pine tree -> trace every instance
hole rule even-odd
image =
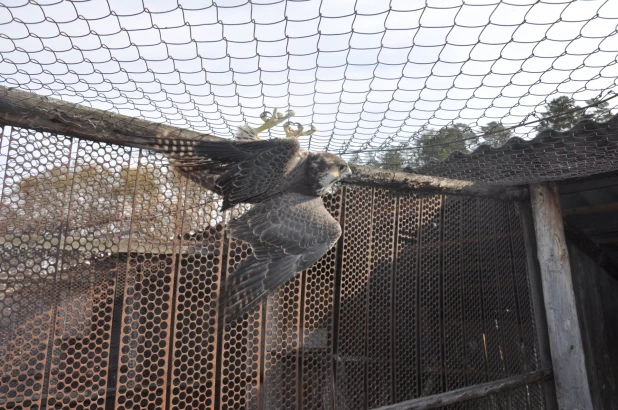
[[[546,112],[541,113],[542,119],[536,129],[540,131],[550,129],[560,131],[569,129],[578,122],[583,119],[583,111],[568,112],[580,108],[580,107],[574,103],[574,100],[565,96],[561,96],[554,99],[544,106]]]
[[[584,117],[593,119],[598,122],[605,122],[611,119],[613,116],[609,108],[609,101],[600,102],[598,97],[585,101],[587,105],[595,105],[587,109]]]
[[[418,154],[418,159],[421,164],[424,164],[434,160],[443,161],[451,152],[460,151],[465,153],[469,152],[468,146],[476,142],[475,134],[468,125],[459,123],[451,126],[444,127],[437,131],[428,131],[423,134],[417,143],[420,148]]]
[[[504,144],[512,135],[511,130],[505,130],[505,127],[501,124],[495,121],[493,121],[482,127],[481,128],[484,133],[483,138],[484,143],[488,144],[494,147],[498,147]]]

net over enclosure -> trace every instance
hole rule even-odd
[[[320,261],[280,288],[230,329],[218,326],[226,320],[219,303],[220,287],[252,249],[228,235],[227,222],[247,209],[241,206],[220,213],[220,199],[171,167],[166,157],[149,151],[46,132],[44,128],[11,126],[7,121],[0,127],[0,407],[20,409],[84,408],[95,409],[367,409],[541,370],[522,222],[515,202],[487,198],[413,193],[343,184],[324,197],[326,207],[342,226],[343,237]],[[581,118],[607,121],[616,105],[618,1],[302,1],[140,2],[110,1],[3,2],[0,6],[0,85],[229,139],[240,124],[260,125],[264,110],[294,110],[299,123],[315,126],[317,132],[299,137],[302,147],[339,154],[348,160],[388,165],[395,155],[397,167],[419,167],[427,174],[512,184],[531,181],[505,172],[489,177],[478,174],[480,155],[496,161],[522,147],[545,150],[561,141],[547,140],[509,143],[501,152],[486,147],[457,169],[458,154],[437,165],[452,150],[469,151],[484,143],[496,146],[512,135],[529,141],[540,128],[567,129]],[[545,409],[545,398],[538,382],[452,408]],[[602,151],[615,136],[595,132],[588,142]],[[567,160],[555,175],[582,176],[582,166],[571,173]],[[597,156],[597,170],[614,163],[610,153]],[[261,137],[285,136],[280,127]]]
[[[1,268],[0,327],[0,403],[4,408],[227,409],[366,409],[538,370],[540,366],[521,221],[515,203],[485,198],[403,193],[378,188],[342,186],[323,198],[328,210],[343,225],[343,238],[317,264],[286,284],[234,326],[219,332],[218,322],[225,319],[217,302],[222,282],[251,251],[247,245],[229,238],[225,223],[244,208],[218,213],[220,201],[211,193],[174,172],[159,154],[12,127],[3,127],[2,144],[6,157],[0,213]],[[470,405],[491,408],[544,409],[544,400],[539,382]]]
[[[548,102],[564,97],[550,112],[561,112],[613,97],[618,71],[616,60],[618,52],[618,3],[614,0],[577,1],[567,0],[462,1],[454,0],[221,1],[135,1],[99,0],[86,2],[13,0],[0,4],[0,85],[13,86],[91,106],[226,137],[246,121],[258,126],[261,112],[275,108],[296,110],[296,120],[305,125],[313,124],[318,131],[300,139],[304,147],[344,154],[346,158],[371,161],[383,148],[412,147],[401,160],[415,166],[429,158],[442,158],[441,150],[421,150],[422,146],[445,142],[436,132],[446,128],[448,134],[462,134],[466,141],[449,145],[449,149],[467,150],[481,141],[499,145],[507,136],[534,137],[537,124],[517,126],[543,117]],[[617,105],[615,99],[584,112],[599,119]],[[568,116],[573,121],[581,112]],[[284,135],[279,128],[272,135]]]

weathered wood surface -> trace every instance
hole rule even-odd
[[[564,227],[565,235],[568,241],[574,244],[597,264],[598,266],[604,270],[599,274],[609,274],[613,279],[618,281],[618,267],[607,253],[593,241],[586,237],[584,233],[567,223],[564,223]]]
[[[518,187],[499,186],[478,182],[459,180],[400,172],[355,165],[349,165],[354,173],[343,180],[347,183],[361,185],[373,185],[400,191],[420,192],[429,191],[438,191],[445,194],[492,197],[509,200],[523,200],[528,198],[528,194],[527,189]]]
[[[595,409],[612,410],[618,410],[618,387],[614,372],[609,338],[608,327],[615,326],[615,322],[607,320],[599,285],[602,279],[607,277],[599,265],[575,244],[569,241],[568,245],[577,307],[580,323],[588,377],[592,401]]]
[[[215,140],[220,139],[214,136],[176,127],[91,108],[15,89],[0,86],[0,122],[7,125],[15,126],[95,141],[111,143],[121,145],[129,145],[135,137],[155,138],[193,138]]]
[[[65,102],[55,98],[51,98],[15,89],[0,86],[0,123],[25,128],[89,140],[128,146],[135,146],[143,138],[179,138],[221,140],[218,137],[168,125],[161,124]],[[345,179],[346,183],[378,186],[397,190],[421,192],[441,192],[447,194],[494,197],[505,199],[520,200],[527,198],[527,188],[522,188],[495,186],[488,184],[412,174],[403,172],[392,172],[384,170],[358,166],[354,168],[355,174]]]
[[[439,408],[445,406],[480,398],[514,389],[521,386],[537,382],[547,378],[551,377],[551,370],[541,370],[521,375],[513,376],[508,378],[454,390],[443,393],[414,399],[403,402],[374,409],[375,410],[422,410]]]
[[[553,369],[552,363],[547,321],[544,302],[542,282],[539,261],[537,257],[537,246],[532,211],[530,203],[519,202],[518,209],[521,218],[526,254],[530,285],[530,293],[534,316],[538,344],[540,363],[540,367],[546,369]],[[546,379],[543,384],[546,410],[558,410],[554,380]]]
[[[594,214],[610,212],[618,210],[618,202],[613,203],[587,206],[571,208],[567,208],[562,210],[562,215],[565,216],[583,215],[590,214]]]
[[[571,269],[560,209],[559,198],[556,185],[551,183],[531,185],[530,189],[537,244],[537,253],[540,265],[545,307],[546,312],[557,400],[560,409],[569,410],[593,410],[587,374],[581,332],[576,307]]]

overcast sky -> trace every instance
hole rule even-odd
[[[517,124],[557,95],[570,95],[583,104],[585,100],[611,91],[618,82],[618,0],[562,1],[511,0],[503,2],[487,0],[452,1],[378,0],[269,1],[220,0],[214,5],[206,0],[180,1],[97,0],[84,2],[37,0],[38,6],[23,0],[4,1],[0,9],[0,83],[108,110],[229,137],[241,123],[260,124],[259,114],[266,109],[296,110],[296,120],[307,126],[312,123],[318,130],[312,137],[302,137],[304,147],[338,153],[370,147],[378,148],[411,141],[423,128],[436,128],[458,121],[478,127],[494,120],[509,125]],[[520,127],[517,132],[524,135],[532,128]],[[280,127],[271,135],[283,135]]]

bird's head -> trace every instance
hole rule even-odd
[[[309,155],[308,160],[307,176],[312,185],[315,189],[317,194],[322,195],[336,182],[345,176],[351,173],[351,171],[346,161],[336,155],[328,153],[313,153]]]

